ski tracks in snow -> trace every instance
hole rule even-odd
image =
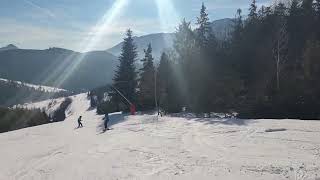
[[[73,103],[69,109],[70,115],[64,122],[51,124],[7,133],[0,135],[0,145],[4,147],[0,149],[3,161],[0,161],[0,179],[25,180],[92,179],[96,180],[109,179],[151,179],[155,180],[170,179],[200,179],[209,180],[213,179],[266,180],[272,179],[283,180],[314,180],[320,176],[320,122],[310,121],[282,120],[255,120],[239,123],[232,119],[226,124],[226,120],[212,119],[191,119],[180,117],[167,117],[157,118],[153,115],[121,116],[112,126],[112,131],[97,135],[103,116],[96,115],[95,111],[87,110],[90,104],[85,94],[73,96]],[[83,115],[84,127],[76,131],[73,130],[79,115]],[[288,131],[268,133],[264,131],[269,128],[284,128]]]
[[[62,160],[62,157],[65,153],[64,149],[65,150],[64,146],[56,148],[55,148],[46,153],[34,156],[29,160],[27,164],[25,164],[22,168],[18,170],[12,175],[13,179],[22,179],[20,180],[27,179],[48,179],[53,170],[45,168],[46,165],[51,163],[51,161],[57,161],[58,158]]]

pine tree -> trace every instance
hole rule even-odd
[[[172,61],[167,53],[163,52],[160,59],[160,63],[157,71],[158,81],[158,87],[157,85],[158,91],[158,95],[159,105],[162,110],[169,113],[173,113],[180,112],[181,110],[181,102],[180,100],[181,94],[179,90],[179,86],[180,86],[176,75],[178,75],[173,72],[175,72]]]
[[[304,12],[304,14],[310,14],[314,13],[314,7],[313,9],[314,2],[313,4],[314,0],[303,0],[301,5],[302,9]]]
[[[214,60],[217,53],[218,43],[210,25],[210,20],[206,11],[206,8],[203,2],[200,12],[200,16],[197,19],[197,23],[198,27],[196,31],[197,31],[197,40],[199,48],[199,55],[195,63],[194,67],[194,71],[198,71],[195,77],[198,81],[191,83],[198,88],[194,92],[196,99],[193,100],[193,110],[197,112],[209,112],[209,104],[211,100],[206,96],[212,92],[212,84],[207,82],[212,82],[213,74],[212,70]]]
[[[317,18],[319,18],[320,16],[320,0],[315,0],[315,10],[317,14]]]
[[[277,91],[281,90],[280,89],[280,84],[281,68],[287,59],[288,53],[287,54],[288,46],[287,28],[286,23],[286,8],[284,4],[283,3],[279,3],[275,8],[274,13],[275,21],[275,25],[276,29],[274,35],[273,55],[276,63],[276,77]]]
[[[175,35],[174,44],[174,48],[177,53],[177,54],[179,57],[179,62],[182,63],[183,63],[191,59],[193,52],[198,52],[196,48],[196,38],[194,33],[192,29],[191,28],[191,23],[186,21],[184,18],[182,22],[179,26]]]
[[[288,58],[291,68],[294,68],[291,70],[296,70],[299,65],[298,64],[302,57],[302,51],[305,44],[305,39],[304,41],[305,35],[303,34],[305,28],[303,27],[304,25],[302,11],[300,6],[298,0],[293,0],[291,6],[289,10],[289,14],[287,22],[288,40],[289,57]]]
[[[280,79],[281,67],[285,62],[287,59],[288,38],[287,37],[286,27],[283,21],[282,22],[280,21],[278,25],[279,27],[276,33],[275,37],[274,50],[273,48],[274,57],[276,64],[276,74],[277,78],[276,79],[277,83],[277,88],[278,92],[280,89]]]
[[[279,17],[282,18],[286,17],[287,11],[287,9],[285,5],[286,4],[280,3],[277,5],[276,6],[274,10],[274,14]]]
[[[213,36],[212,29],[210,25],[208,14],[206,11],[206,7],[203,2],[202,5],[200,12],[200,16],[197,19],[197,24],[196,22],[197,26],[198,24],[197,33],[199,44],[200,46],[204,46],[208,45],[209,37],[212,36]]]
[[[242,11],[243,10],[239,9],[238,8],[236,16],[234,22],[235,20],[235,24],[232,36],[232,41],[233,45],[238,45],[240,43],[243,31],[243,24],[242,13],[241,15]],[[240,46],[236,47],[237,48]]]
[[[315,4],[316,16],[316,29],[317,29],[316,33],[316,37],[319,42],[320,40],[320,0],[316,0]]]
[[[169,75],[170,71],[169,59],[168,55],[164,52],[163,52],[160,59],[160,63],[157,72],[158,82],[157,80],[158,86],[156,87],[158,87],[157,91],[159,103],[160,108],[167,112],[169,111],[169,107],[168,109],[169,104],[169,100],[168,96],[170,89],[169,84],[170,78],[169,80],[170,74]]]
[[[191,28],[190,22],[183,21],[178,27],[174,43],[174,49],[177,54],[177,61],[180,67],[179,71],[180,75],[178,77],[178,81],[180,85],[182,91],[181,93],[185,102],[187,107],[195,111],[196,107],[198,110],[200,99],[199,84],[203,83],[203,81],[200,81],[199,75],[202,71],[199,59],[201,59],[200,54],[200,49],[201,49],[197,43],[197,36]]]
[[[136,99],[137,74],[136,70],[135,63],[137,56],[137,49],[133,39],[132,32],[130,29],[127,32],[123,42],[121,55],[119,57],[120,64],[117,69],[113,80],[113,87],[114,87],[119,91],[132,103],[134,103]],[[128,110],[128,106],[126,101],[120,96],[118,92],[114,91],[111,95],[112,97],[112,101],[120,105],[120,101],[124,103],[126,108],[124,108],[124,110]],[[120,111],[120,106],[119,109]]]
[[[317,82],[320,76],[320,64],[319,60],[320,56],[320,42],[318,42],[314,40],[310,41],[308,41],[306,48],[304,52],[304,71],[307,81],[308,79],[314,87],[312,87],[314,88],[310,88],[314,91],[315,90],[318,90],[317,94],[318,92],[319,94],[320,86],[318,82]],[[315,89],[314,86],[315,87],[318,87]]]
[[[250,4],[249,13],[248,18],[249,16],[249,21],[253,21],[257,20],[258,15],[257,13],[257,9],[256,0],[252,0],[252,3]]]
[[[147,49],[144,50],[145,56],[141,61],[143,62],[143,67],[139,70],[141,71],[139,83],[139,103],[144,110],[149,110],[155,107],[155,68],[153,63],[152,50],[151,44],[149,44],[147,48]]]
[[[314,28],[316,17],[316,12],[314,8],[313,0],[303,0],[301,6],[302,16],[302,20],[304,25],[303,26],[303,34],[306,36],[305,39],[304,45],[306,45],[306,41],[313,38],[314,33],[315,35],[316,29]]]

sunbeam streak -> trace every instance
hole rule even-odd
[[[124,9],[128,3],[128,0],[116,0],[116,1],[112,6],[110,10],[106,13],[104,15],[101,19],[92,30],[89,34],[89,35],[93,36],[89,41],[85,41],[84,44],[84,49],[83,47],[82,51],[85,52],[91,51],[94,46],[99,43],[103,35],[107,33],[108,31],[108,27],[114,22],[115,18],[119,16],[120,14]]]
[[[111,27],[114,21],[118,16],[119,18],[120,13],[123,12],[128,3],[128,0],[116,0],[111,7],[98,22],[92,29],[90,33],[88,35],[89,38],[84,39],[81,44],[80,46],[83,53],[79,56],[71,55],[67,58],[65,59],[64,63],[60,65],[61,66],[55,68],[56,70],[52,74],[52,75],[61,74],[59,78],[54,81],[55,88],[56,87],[60,87],[67,78],[71,75],[81,62],[84,58],[86,56],[86,52],[92,51],[94,47],[101,41],[104,34],[108,33],[108,27]],[[53,76],[49,76],[46,81],[52,80]],[[62,70],[63,72],[60,71]]]
[[[49,69],[53,69],[53,72],[44,72],[41,77],[38,77],[40,79],[42,77],[46,77],[42,82],[43,85],[47,84],[51,84],[55,87],[61,87],[66,80],[71,76],[86,56],[86,52],[93,50],[96,44],[100,42],[104,34],[108,32],[108,27],[112,27],[112,24],[115,20],[125,8],[129,0],[116,0],[111,7],[96,24],[91,30],[88,34],[88,38],[83,39],[80,45],[82,54],[76,53],[72,53],[68,57],[60,56],[56,58],[64,58],[63,62],[57,66],[53,63]],[[22,95],[17,93],[16,98],[18,98]],[[31,98],[35,95],[30,94],[28,98]]]
[[[180,20],[181,20],[179,15],[178,15],[177,11],[174,6],[174,5],[171,0],[156,0],[156,4],[158,9],[158,16],[161,27],[160,28],[161,32],[171,32],[175,30],[177,23],[178,25]],[[171,47],[173,43],[173,39],[168,37],[169,36],[164,36],[164,41],[166,45],[166,47]]]
[[[175,8],[173,3],[172,0],[156,0],[156,2],[158,10],[158,15],[161,26],[161,30],[164,32],[170,32],[174,29],[175,29],[182,19],[181,18],[177,12],[178,12]],[[183,97],[187,97],[184,99],[188,99],[187,92],[187,82],[184,77],[183,75],[183,71],[179,66],[178,68],[172,67],[174,75],[178,80],[177,81],[179,89],[182,94]],[[175,42],[171,42],[175,39],[164,39],[165,42],[167,47],[168,47]],[[170,57],[173,58],[175,57]]]
[[[171,0],[156,0],[156,4],[157,4],[159,20],[161,24],[161,32],[172,32],[172,31],[180,21],[180,17],[177,13],[177,11],[174,6],[174,5]]]

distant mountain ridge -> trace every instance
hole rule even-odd
[[[35,84],[44,85],[61,88],[74,91],[86,90],[101,86],[111,82],[113,77],[114,71],[118,63],[117,58],[111,54],[105,51],[97,51],[85,53],[81,53],[61,48],[51,48],[44,50],[11,49],[9,49],[0,51],[0,78],[2,78]]]
[[[156,33],[138,37],[134,37],[134,40],[137,46],[137,47],[139,58],[142,58],[144,55],[144,49],[146,49],[148,44],[151,43],[153,50],[153,56],[155,57],[156,61],[160,58],[162,52],[173,47],[174,37],[175,39],[175,33]],[[234,23],[233,19],[227,18],[214,21],[211,24],[212,29],[218,39],[222,40],[228,38],[230,33],[233,29]],[[119,56],[121,52],[121,48],[123,44],[123,41],[115,46],[107,50],[109,52],[116,56]]]
[[[86,53],[82,53],[62,48],[51,48],[43,50],[20,49],[16,46],[12,44],[5,47],[0,48],[0,78],[21,81],[28,83],[44,85],[56,87],[74,91],[86,90],[95,88],[111,82],[118,62],[117,58],[120,54],[123,41],[115,46],[105,51],[94,51]],[[173,47],[175,35],[174,33],[159,33],[155,34],[151,34],[139,37],[134,37],[134,40],[138,48],[139,60],[144,56],[144,50],[150,42],[152,45],[153,53],[156,63],[158,63],[162,52]],[[233,29],[234,22],[233,19],[220,19],[222,20],[213,21],[211,25],[215,34],[218,39],[223,39],[228,38],[229,34]],[[57,81],[63,82],[58,84]]]
[[[0,50],[1,51],[11,50],[18,49],[18,47],[12,44],[10,44],[4,47],[1,47]]]
[[[143,36],[133,38],[137,46],[138,55],[140,58],[144,56],[143,55],[144,49],[146,49],[149,43],[151,44],[153,49],[153,53],[154,57],[159,58],[162,52],[163,51],[167,48],[171,48],[173,45],[174,37],[174,33],[158,33],[154,34],[151,34]],[[121,52],[121,47],[122,49],[123,41],[115,46],[107,50],[109,52],[116,56],[119,56]]]

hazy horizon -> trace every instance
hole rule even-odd
[[[66,2],[62,0],[43,1],[39,0],[3,0],[0,4],[0,22],[2,26],[0,30],[0,47],[12,44],[24,49],[47,49],[51,47],[59,47],[81,52],[96,50],[105,50],[110,48],[121,42],[125,32],[130,27],[133,31],[135,36],[141,36],[156,33],[174,32],[176,27],[183,18],[185,18],[194,24],[199,13],[202,1],[207,7],[211,21],[226,18],[233,18],[237,8],[241,8],[245,14],[249,6],[251,0],[219,0],[215,1],[205,0],[190,0],[186,2],[183,0],[156,0],[152,1],[148,0],[140,0],[136,1],[128,0],[99,0],[94,2],[90,2],[82,0],[71,0]],[[257,0],[258,6],[271,4],[271,0]]]

